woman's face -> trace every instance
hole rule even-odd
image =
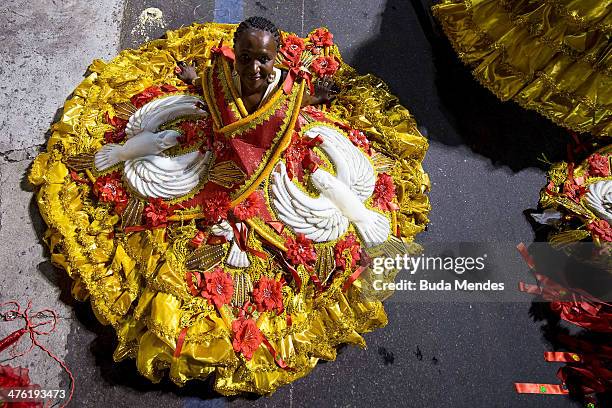
[[[277,52],[277,45],[272,34],[266,31],[260,30],[247,30],[240,35],[234,45],[235,61],[235,69],[239,74],[243,92],[256,92],[266,88],[268,75],[273,72],[273,67]]]

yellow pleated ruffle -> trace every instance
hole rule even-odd
[[[512,99],[525,108],[535,110],[558,124],[579,132],[589,132],[598,136],[612,136],[612,45],[609,40],[612,33],[612,2],[605,0],[548,0],[544,1],[510,0],[445,0],[432,7],[433,13],[440,22],[459,57],[473,69],[473,73],[477,80],[503,101]]]
[[[216,390],[226,395],[248,392],[266,394],[307,374],[320,359],[333,360],[339,344],[366,346],[361,334],[386,325],[387,319],[381,302],[361,296],[362,281],[358,280],[345,292],[340,281],[319,296],[314,296],[312,285],[308,285],[297,295],[290,298],[291,320],[262,313],[256,324],[289,369],[278,367],[267,347],[260,346],[249,361],[232,349],[231,309],[221,309],[220,313],[204,298],[191,295],[185,281],[185,261],[187,244],[197,231],[193,222],[179,223],[171,227],[122,234],[115,226],[122,222],[109,206],[95,201],[89,184],[79,181],[66,165],[66,158],[82,153],[94,153],[104,144],[104,133],[112,128],[104,119],[106,113],[114,117],[114,107],[152,85],[172,84],[184,92],[186,88],[173,72],[177,61],[197,62],[201,66],[209,61],[209,50],[222,39],[230,45],[235,25],[211,24],[191,26],[167,33],[167,38],[150,42],[135,50],[124,50],[108,64],[98,59],[91,65],[89,74],[66,102],[61,119],[53,125],[46,152],[38,155],[28,178],[38,189],[37,198],[40,211],[48,227],[45,238],[50,248],[52,262],[65,269],[74,282],[73,295],[80,300],[89,299],[98,320],[115,328],[120,343],[113,356],[117,361],[134,357],[139,371],[152,381],[159,381],[166,372],[177,385],[214,374]],[[360,76],[343,62],[337,77],[342,91],[328,113],[370,133],[374,148],[392,159],[395,164],[391,172],[396,185],[399,210],[395,212],[394,221],[405,241],[410,241],[425,228],[430,207],[426,192],[430,183],[421,165],[429,143],[418,131],[414,120],[380,80],[370,75]],[[175,352],[182,331],[185,339],[179,353]],[[336,47],[330,52],[340,58]]]

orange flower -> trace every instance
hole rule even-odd
[[[330,56],[322,56],[317,58],[311,63],[311,67],[314,73],[319,77],[328,76],[335,74],[339,67],[339,64],[334,57]]]
[[[392,177],[386,173],[379,173],[375,186],[373,196],[373,205],[378,208],[384,210],[395,210],[396,206],[392,202],[396,195],[395,188]]]
[[[296,239],[288,236],[284,244],[287,248],[286,257],[294,266],[300,265],[309,266],[315,262],[317,258],[316,252],[313,246],[312,241],[306,238],[304,234],[297,234]]]
[[[251,359],[254,352],[260,345],[263,341],[263,336],[253,319],[247,319],[243,317],[232,322],[232,330],[234,334],[232,345],[235,352],[242,353],[247,360]]]
[[[201,292],[202,296],[209,300],[218,308],[219,308],[226,304],[230,303],[234,292],[233,281],[231,275],[223,271],[221,268],[217,267],[211,272],[204,273],[206,284],[205,289]]]
[[[270,311],[276,309],[279,313],[283,310],[283,306],[281,288],[282,287],[281,283],[273,279],[262,276],[253,291],[253,297],[258,311]]]
[[[326,29],[322,28],[318,28],[311,34],[309,38],[314,45],[319,47],[332,46],[333,44],[333,34]]]

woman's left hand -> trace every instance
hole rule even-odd
[[[313,97],[316,102],[315,104],[324,104],[329,102],[333,100],[338,92],[338,88],[334,82],[331,77],[327,76],[319,79],[314,83],[314,93]]]

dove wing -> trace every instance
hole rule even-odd
[[[148,197],[169,199],[179,197],[188,193],[199,184],[201,176],[206,170],[211,156],[210,152],[202,154],[198,150],[178,157],[167,157],[152,155],[132,160],[125,161],[124,172],[125,178],[130,186],[144,196]]]
[[[137,110],[130,118],[125,131],[128,138],[134,137],[143,131],[147,130],[154,133],[158,131],[159,127],[166,122],[182,116],[204,116],[208,114],[205,111],[197,107],[196,104],[203,101],[201,99],[190,95],[174,95],[156,99],[146,104]]]
[[[364,152],[357,147],[343,134],[336,129],[331,127],[321,125],[313,127],[306,132],[307,136],[314,138],[320,134],[324,141],[320,146],[329,156],[336,169],[336,177],[350,188],[359,198],[362,202],[369,198],[373,193],[376,180],[374,169]]]
[[[325,197],[313,198],[301,191],[288,177],[284,163],[280,162],[277,170],[272,173],[272,187],[273,203],[281,220],[292,228],[295,233],[302,233],[308,238],[316,242],[323,242],[336,239],[346,231],[349,223],[347,218]]]

